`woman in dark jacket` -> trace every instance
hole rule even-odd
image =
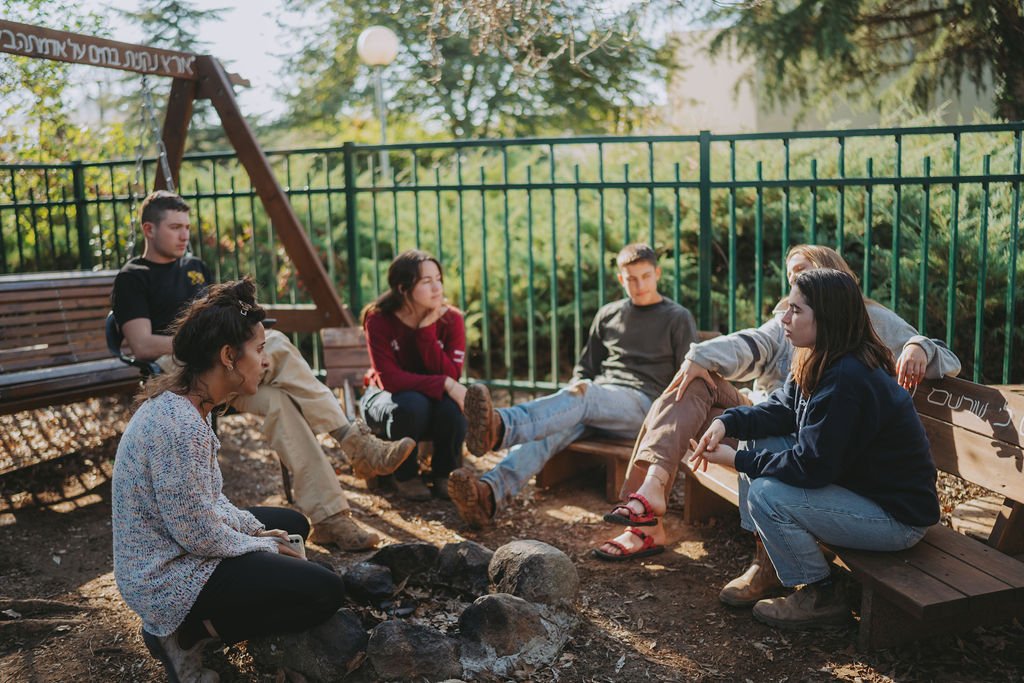
[[[840,623],[850,619],[845,602],[834,590],[828,561],[824,557],[817,541],[860,549],[894,551],[912,547],[940,517],[935,485],[936,473],[925,432],[909,394],[896,383],[893,357],[872,329],[858,285],[847,273],[819,268],[797,276],[782,323],[787,337],[798,350],[787,383],[759,405],[733,408],[714,421],[697,444],[691,460],[694,469],[709,461],[734,467],[751,482],[739,504],[747,509],[783,587],[803,586],[784,599],[762,599],[754,605],[754,617],[773,626],[798,628]],[[734,450],[722,442],[727,437],[745,440],[795,433],[798,437],[794,447],[779,451]]]

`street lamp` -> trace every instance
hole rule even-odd
[[[374,79],[374,85],[376,104],[381,130],[381,145],[386,144],[386,118],[382,85],[382,74],[383,68],[390,64],[397,56],[399,44],[396,34],[389,28],[382,26],[373,26],[364,30],[359,36],[357,42],[357,53],[363,62],[372,68]],[[380,153],[380,157],[382,180],[390,175],[389,163],[387,151],[382,149]]]

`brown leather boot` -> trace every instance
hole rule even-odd
[[[787,597],[761,600],[753,607],[753,617],[759,621],[779,628],[804,629],[847,625],[851,618],[850,610],[838,585],[834,583],[824,587],[816,583],[803,586]]]
[[[779,593],[783,588],[778,578],[775,570],[760,538],[756,537],[755,555],[752,563],[743,574],[727,583],[718,596],[720,601],[728,605],[736,607],[745,607],[753,605],[762,599]]]
[[[467,432],[465,443],[469,451],[476,456],[480,456],[492,450],[497,446],[499,426],[501,422],[501,418],[494,409],[488,388],[484,384],[474,383],[467,390],[464,403],[467,422]]]
[[[320,544],[333,544],[346,551],[357,551],[370,549],[376,546],[380,541],[380,537],[375,533],[366,531],[355,522],[348,512],[340,512],[315,524],[311,538],[313,542]]]
[[[489,524],[494,516],[495,508],[492,489],[484,482],[479,481],[474,470],[469,467],[463,467],[452,471],[448,478],[448,493],[451,500],[454,504],[459,515],[471,528],[480,528]]]
[[[349,458],[354,474],[363,479],[390,474],[394,472],[416,448],[416,442],[408,437],[395,441],[385,441],[374,436],[368,426],[360,419],[351,424],[344,437],[340,441],[341,448]]]

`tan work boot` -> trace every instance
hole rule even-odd
[[[488,388],[484,384],[474,383],[467,389],[464,404],[467,421],[467,432],[465,443],[468,449],[473,455],[481,456],[497,447],[499,425],[502,419],[494,409]]]
[[[416,442],[408,437],[395,441],[385,441],[373,435],[369,427],[361,420],[356,420],[350,426],[343,439],[339,442],[342,449],[348,457],[355,475],[363,479],[390,474],[394,472],[416,448]]]
[[[753,607],[753,617],[759,621],[779,628],[802,629],[847,625],[852,617],[841,590],[833,583],[825,588],[813,583],[802,587],[787,597],[761,600]]]
[[[370,549],[376,546],[380,541],[380,537],[375,533],[366,531],[355,522],[348,512],[340,512],[315,524],[311,540],[319,544],[333,544],[346,551],[356,551]]]
[[[743,574],[727,583],[718,596],[720,601],[728,605],[736,607],[745,607],[753,605],[764,598],[779,594],[783,588],[770,559],[760,538],[755,536],[756,542],[755,556],[752,563]]]
[[[492,490],[485,482],[479,481],[474,470],[468,467],[462,467],[451,472],[448,478],[448,493],[460,517],[472,528],[480,528],[489,524],[492,520],[495,510]]]

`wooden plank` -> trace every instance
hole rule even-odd
[[[970,597],[969,609],[973,611],[984,611],[997,606],[1000,601],[1016,601],[1018,589],[992,576],[973,565],[974,558],[952,555],[933,545],[926,543],[920,543],[910,549],[897,553],[900,559],[956,590]]]
[[[94,336],[97,330],[102,331],[104,327],[105,315],[101,318],[94,315],[83,318],[70,320],[49,322],[33,325],[18,321],[13,324],[0,327],[0,341],[4,346],[13,347],[16,340],[24,340],[28,343],[36,343],[36,340],[50,338],[57,336],[62,338],[83,336],[88,337]]]
[[[932,455],[938,468],[986,488],[1002,496],[1018,501],[1024,501],[1024,476],[1019,468],[1023,456],[1020,448],[966,429],[955,427],[929,416],[920,416],[931,445]]]
[[[103,306],[104,298],[109,309],[111,286],[100,286],[91,287],[87,286],[70,287],[60,286],[26,288],[22,288],[2,293],[3,301],[3,309],[12,311],[45,309],[60,310],[73,307],[68,302],[84,301],[89,305]],[[17,303],[31,303],[36,305],[34,309],[17,308],[12,305]]]
[[[600,466],[608,466],[607,458],[603,455],[597,453],[565,449],[554,455],[536,476],[536,485],[541,488],[551,488],[567,480],[594,469]]]
[[[361,370],[356,368],[336,368],[326,367],[326,372],[325,383],[328,387],[335,388],[340,388],[344,386],[346,382],[354,386],[362,387],[365,373],[365,368]]]
[[[5,317],[0,307],[0,325],[6,325],[9,320],[11,324],[15,323],[25,326],[34,326],[57,321],[100,320],[105,326],[106,312],[100,317],[95,309],[80,309],[45,311],[34,313],[26,313],[15,316]],[[0,332],[5,333],[10,331],[0,328]]]
[[[119,271],[115,269],[107,269],[95,271],[57,271],[1,275],[0,280],[0,292],[12,291],[21,288],[30,288],[40,283],[52,287],[58,284],[62,286],[75,286],[88,283],[99,284],[108,279],[111,284]]]
[[[115,41],[71,32],[55,30],[0,19],[0,51],[23,56],[127,71],[197,81],[199,77],[194,68],[196,54]],[[249,81],[232,73],[230,83],[249,87]]]
[[[972,566],[1019,590],[1024,589],[1024,563],[1017,560],[987,545],[957,533],[945,527],[937,525],[931,529],[921,542],[935,547],[949,554],[962,559]]]
[[[1016,555],[1024,553],[1024,504],[1006,498],[995,520],[989,540],[989,544],[994,548],[1008,555]]]
[[[304,332],[315,333],[323,327],[324,321],[323,314],[313,305],[296,304],[298,305],[272,305],[264,306],[267,317],[277,320],[273,328],[283,332]]]
[[[220,63],[208,55],[196,58],[195,68],[199,74],[203,92],[209,96],[220,117],[223,127],[237,154],[238,160],[246,169],[253,187],[260,198],[286,252],[296,267],[301,281],[317,305],[320,318],[316,329],[344,324],[346,320],[341,301],[320,260],[271,169],[250,128],[238,109],[229,81]]]
[[[866,652],[873,650],[894,647],[908,642],[967,630],[986,623],[995,623],[1005,615],[996,615],[990,620],[965,613],[956,617],[937,620],[923,620],[916,618],[882,595],[877,594],[870,585],[865,585],[862,590],[862,597],[857,645],[858,650]]]
[[[184,79],[175,78],[172,82],[163,128],[162,136],[172,180],[175,187],[179,187],[180,168],[184,153],[188,129],[193,112],[193,105],[197,92],[198,83]],[[158,190],[167,188],[163,167],[157,163],[154,189]]]
[[[950,619],[967,613],[969,608],[968,596],[900,558],[900,553],[861,551],[832,546],[828,546],[857,579],[917,619]]]
[[[738,503],[738,476],[735,471],[717,464],[709,464],[707,472],[701,471],[696,473],[684,464],[686,470],[680,474],[684,477],[684,503],[683,520],[690,525],[706,521],[710,518],[734,514]]]
[[[362,328],[358,327],[330,327],[320,330],[324,348],[338,348],[359,347],[366,348],[366,343],[365,334]]]
[[[945,378],[941,380],[929,380],[921,383],[914,395],[914,402],[919,414],[966,429],[1019,447],[1024,445],[1024,396],[1017,393],[954,378]]]
[[[613,457],[629,461],[635,441],[608,437],[591,437],[576,441],[567,446],[565,450],[576,453],[592,454],[607,457]]]
[[[87,384],[73,388],[67,388],[51,394],[39,395],[8,401],[0,401],[0,414],[10,414],[55,405],[61,405],[75,402],[89,398],[115,394],[132,393],[138,390],[140,383],[139,378],[130,378],[108,383],[97,383]]]
[[[323,351],[324,363],[325,367],[331,368],[360,369],[364,371],[370,367],[370,361],[369,354],[365,346],[361,347],[324,347]]]

